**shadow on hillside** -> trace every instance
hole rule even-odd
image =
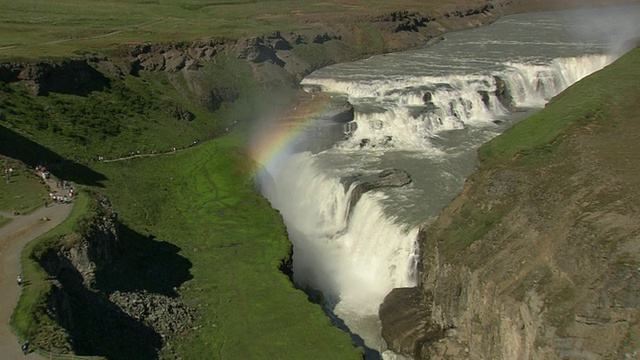
[[[129,315],[112,302],[104,294],[92,291],[84,286],[82,276],[74,266],[65,264],[56,276],[59,284],[54,286],[49,297],[49,306],[58,324],[65,329],[69,337],[73,352],[77,355],[94,356],[101,356],[111,359],[156,359],[158,350],[163,346],[161,336],[150,327]]]
[[[117,250],[116,260],[95,270],[91,288],[87,286],[86,273],[81,273],[66,255],[55,249],[50,249],[38,263],[56,280],[47,299],[49,313],[66,332],[73,352],[78,355],[91,356],[102,356],[108,359],[156,359],[163,343],[158,328],[165,329],[162,325],[174,322],[182,324],[183,317],[173,311],[179,302],[158,303],[157,296],[162,295],[172,298],[178,297],[176,290],[184,282],[192,278],[190,272],[191,262],[178,254],[180,247],[145,236],[119,223],[118,231],[122,247]],[[108,250],[97,244],[89,254]],[[45,335],[42,341],[48,341]]]
[[[42,165],[46,167],[48,171],[56,177],[60,179],[68,180],[78,184],[103,187],[101,182],[107,179],[105,176],[81,164],[65,158],[51,150],[27,138],[4,126],[0,125],[0,154],[13,158],[26,164],[33,169],[38,165]]]
[[[106,293],[111,293],[116,291],[127,292],[145,291],[152,293],[175,297],[179,296],[176,290],[185,282],[193,278],[190,272],[192,264],[189,260],[179,255],[180,248],[168,242],[156,240],[154,236],[145,236],[120,223],[118,230],[119,234],[124,244],[123,256],[116,269],[106,272],[100,272],[96,274],[96,283],[98,288]]]

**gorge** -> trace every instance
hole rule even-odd
[[[45,161],[55,176],[71,180],[81,193],[105,196],[114,219],[80,207],[65,228],[33,243],[38,252],[27,249],[22,259],[36,286],[24,287],[14,332],[45,351],[112,358],[350,359],[369,358],[497,358],[612,357],[637,351],[637,261],[634,176],[636,128],[626,119],[637,119],[637,51],[577,90],[551,98],[575,80],[609,63],[624,50],[605,46],[626,32],[604,32],[624,24],[625,12],[611,19],[602,8],[594,18],[582,12],[571,35],[587,34],[587,39],[555,35],[566,24],[547,13],[520,15],[479,30],[478,39],[452,31],[489,24],[506,13],[586,5],[539,1],[464,1],[456,4],[386,3],[321,2],[301,11],[297,2],[187,2],[96,2],[79,13],[65,2],[57,3],[61,21],[76,30],[78,21],[97,26],[91,33],[51,40],[48,18],[38,4],[9,3],[0,19],[46,34],[31,46],[20,32],[0,45],[0,160],[27,170]],[[101,226],[97,215],[117,229],[117,252],[85,251],[96,236],[78,237],[72,233]],[[269,136],[264,117],[285,117],[293,113],[299,122],[273,125],[280,132]],[[303,77],[303,102],[289,102]],[[245,145],[250,132],[271,144]],[[507,37],[495,39],[489,33],[500,26]],[[140,25],[140,13],[161,17]],[[119,28],[105,32],[103,20],[114,21]],[[557,130],[577,116],[571,132]],[[329,65],[384,53],[359,62]],[[260,188],[271,204],[255,190],[256,171]],[[591,0],[591,5],[611,5],[612,1]],[[518,121],[534,113],[533,122]],[[111,249],[98,238],[94,245]]]
[[[640,7],[597,11],[538,13],[506,16],[488,27],[446,34],[438,43],[423,49],[372,57],[366,60],[323,68],[306,77],[301,84],[311,92],[323,92],[349,101],[355,108],[355,121],[341,125],[347,138],[330,149],[302,151],[284,148],[276,162],[264,163],[269,181],[262,184],[263,192],[282,213],[294,246],[293,275],[297,284],[304,289],[321,291],[326,309],[337,317],[336,322],[352,332],[369,349],[368,358],[396,358],[400,355],[388,350],[380,332],[378,307],[393,288],[414,288],[420,281],[419,261],[423,238],[430,236],[424,230],[462,188],[464,181],[474,169],[477,148],[521,119],[534,113],[553,97],[583,77],[606,66],[630,48],[624,43],[638,35],[635,21]],[[354,198],[351,193],[361,184],[376,178],[378,173],[392,167],[410,173],[410,180],[401,187],[381,187]],[[403,355],[415,355],[414,349],[400,348]]]

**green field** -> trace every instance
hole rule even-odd
[[[276,30],[283,32],[293,29],[319,28],[319,21],[330,21],[346,16],[377,15],[388,11],[419,9],[424,5],[415,0],[391,1],[323,1],[315,0],[287,1],[179,0],[135,1],[131,0],[82,2],[66,0],[44,1],[33,0],[17,1],[0,0],[0,34],[0,58],[61,56],[88,51],[103,51],[122,44],[148,42],[180,42],[212,37],[235,39],[247,36],[267,34]]]
[[[330,325],[327,317],[318,305],[310,304],[302,292],[295,289],[287,277],[279,270],[291,249],[280,216],[269,208],[269,203],[255,192],[252,177],[254,166],[239,146],[244,140],[235,133],[223,138],[183,152],[143,161],[135,160],[102,165],[96,168],[108,177],[105,192],[114,203],[126,225],[143,234],[151,234],[159,240],[171,243],[180,249],[178,254],[193,263],[189,273],[194,278],[182,284],[182,297],[188,304],[197,308],[202,318],[197,322],[201,328],[175,344],[180,353],[189,358],[206,358],[212,354],[214,358],[294,358],[357,358],[360,352],[352,347],[348,335]]]

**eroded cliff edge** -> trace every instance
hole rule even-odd
[[[27,61],[6,61],[0,64],[0,82],[22,82],[35,95],[46,95],[50,92],[79,95],[83,95],[109,86],[109,78],[119,78],[130,75],[137,76],[142,72],[163,71],[170,74],[171,84],[186,98],[193,98],[197,104],[214,111],[223,103],[236,101],[242,90],[208,76],[206,69],[210,63],[239,60],[249,65],[254,78],[265,87],[295,87],[304,76],[321,67],[331,64],[359,59],[376,54],[405,50],[422,46],[429,40],[446,32],[484,25],[513,10],[509,6],[512,0],[477,0],[465,5],[450,7],[457,10],[424,13],[399,9],[377,16],[369,15],[358,17],[330,18],[310,18],[304,21],[314,26],[300,25],[301,29],[235,39],[215,37],[187,42],[157,43],[141,43],[122,45],[104,51],[100,54],[89,52],[67,59],[55,59]]]
[[[196,310],[185,305],[179,297],[179,289],[182,283],[192,276],[188,273],[190,262],[176,254],[178,248],[163,242],[159,242],[136,233],[121,223],[112,205],[104,196],[90,192],[81,196],[88,197],[88,209],[69,233],[53,236],[35,245],[29,256],[47,273],[46,291],[35,310],[38,314],[34,318],[29,339],[36,347],[55,353],[71,353],[77,355],[96,355],[115,359],[132,358],[155,358],[162,347],[166,357],[173,352],[168,341],[191,331],[196,317]],[[176,265],[170,267],[156,263],[158,258]]]
[[[479,149],[480,161],[477,171],[466,182],[461,194],[446,207],[438,218],[420,231],[421,257],[419,284],[416,288],[396,289],[389,294],[380,309],[384,338],[394,351],[420,359],[577,359],[638,358],[640,351],[640,222],[639,145],[635,137],[640,129],[640,117],[636,105],[640,99],[640,49],[636,48],[612,65],[580,82],[558,96],[543,110]]]

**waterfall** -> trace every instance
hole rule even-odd
[[[389,291],[395,287],[415,286],[416,241],[417,229],[405,229],[395,219],[384,214],[379,201],[382,194],[365,193],[350,212],[348,203],[355,183],[346,188],[339,177],[327,176],[326,171],[317,166],[315,158],[308,152],[294,154],[277,172],[278,180],[270,187],[264,189],[264,193],[281,212],[287,226],[294,248],[294,261],[295,265],[294,280],[299,287],[321,290],[329,303],[360,315],[377,315],[378,306]]]
[[[611,56],[599,54],[576,57],[558,58],[543,64],[505,61],[490,72],[441,76],[413,76],[348,80],[325,77],[306,77],[302,83],[307,89],[319,87],[322,91],[346,97],[356,107],[355,124],[350,139],[339,146],[353,149],[365,147],[374,148],[389,148],[412,151],[424,151],[432,147],[426,139],[433,137],[444,131],[463,129],[470,126],[491,126],[494,122],[505,118],[511,110],[518,108],[538,108],[572,84],[613,61]]]
[[[607,46],[601,38],[584,32],[592,27],[583,14],[575,20],[563,12],[556,16],[546,13],[516,15],[499,20],[491,26],[445,35],[445,40],[427,49],[378,56],[352,63],[339,64],[318,70],[303,80],[301,84],[305,90],[325,92],[352,102],[355,110],[355,119],[341,128],[348,138],[329,149],[318,152],[282,153],[277,162],[264,164],[267,181],[260,182],[263,193],[282,214],[293,245],[293,280],[299,288],[321,290],[328,311],[339,318],[338,322],[362,339],[369,350],[380,351],[373,358],[395,358],[382,339],[377,311],[386,294],[394,287],[416,286],[419,250],[416,238],[420,224],[431,217],[435,217],[463,186],[464,179],[473,171],[476,148],[523,117],[514,112],[531,113],[572,84],[613,61],[613,56],[603,55]],[[388,167],[396,167],[410,174],[414,182],[401,188],[372,190],[363,194],[355,205],[349,202],[355,185],[351,180],[354,174],[372,176]],[[569,31],[577,23],[584,24],[585,31]],[[602,14],[597,12],[594,19],[600,19]],[[589,36],[576,38],[582,32]],[[268,139],[269,134],[257,133]]]
[[[389,195],[383,191],[364,192],[356,204],[349,203],[355,184],[344,180],[355,173],[361,172],[371,164],[338,165],[323,163],[319,155],[308,152],[288,153],[279,161],[264,167],[272,181],[261,182],[262,192],[282,214],[294,248],[293,259],[294,281],[297,287],[322,292],[325,306],[353,333],[361,337],[368,348],[383,352],[387,348],[381,337],[377,311],[384,298],[393,288],[416,286],[418,253],[417,237],[418,227],[408,225],[385,208]],[[335,78],[306,78],[302,84],[319,86],[325,91],[346,97],[355,106],[355,119],[346,129],[350,137],[324,153],[334,158],[353,160],[356,153],[374,158],[398,151],[433,160],[444,155],[431,141],[446,131],[474,128],[495,128],[494,121],[508,117],[511,111],[518,108],[539,107],[568,86],[612,60],[603,54],[575,58],[558,58],[545,64],[509,62],[501,65],[501,70],[476,74],[453,74],[449,76],[406,76],[401,78],[348,81]],[[437,182],[455,184],[454,189],[461,185],[460,179],[450,179],[451,174],[445,172]],[[410,187],[398,191],[405,200],[417,197]],[[468,149],[480,144],[476,138],[475,143],[465,145]],[[435,188],[435,182],[422,186]],[[383,357],[394,357],[386,352]],[[489,136],[498,134],[494,129]],[[486,136],[478,138],[486,141]]]

